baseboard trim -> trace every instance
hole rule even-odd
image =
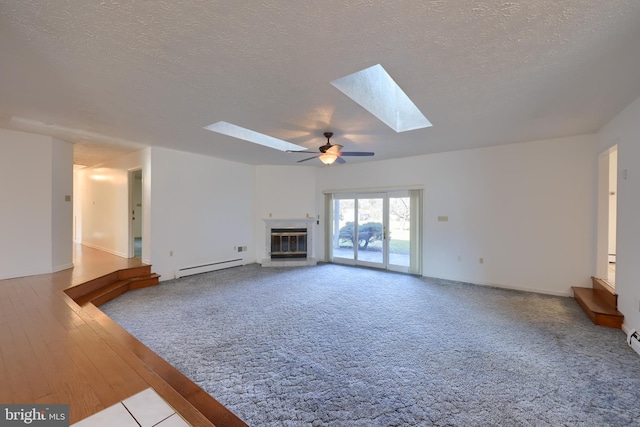
[[[103,247],[102,246],[86,242],[82,242],[82,245],[95,249],[105,252],[124,258],[128,258],[128,254],[123,252],[118,251]]]
[[[57,266],[54,266],[52,272],[57,272],[68,269],[75,267],[73,263],[68,263],[66,264],[61,265]]]
[[[219,261],[211,262],[193,266],[183,267],[175,270],[174,275],[175,279],[179,278],[197,274],[205,273],[219,270],[234,267],[245,265],[245,261],[241,258],[234,259]]]
[[[425,276],[421,276],[427,279],[442,280],[458,283],[470,285],[474,285],[487,287],[504,289],[520,291],[541,294],[556,296],[567,297],[572,297],[571,288],[568,288],[566,292],[549,291],[549,290],[529,288],[527,287],[521,287],[504,285],[487,282],[468,282],[463,280],[446,278],[447,277],[441,277]]]

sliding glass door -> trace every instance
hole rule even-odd
[[[331,207],[329,214],[331,218],[330,237],[330,260],[339,263],[372,267],[419,274],[421,269],[419,252],[420,244],[420,222],[421,190],[406,190],[400,191],[373,193],[335,193],[330,195]]]

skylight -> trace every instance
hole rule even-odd
[[[331,84],[379,119],[396,132],[403,132],[433,126],[429,121],[396,83],[381,65],[377,64],[371,67],[344,77],[334,80]]]
[[[261,145],[283,151],[302,151],[307,150],[307,148],[279,139],[263,134],[235,125],[220,120],[219,122],[203,127],[208,130]]]

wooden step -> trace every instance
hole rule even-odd
[[[592,285],[593,289],[597,292],[600,298],[604,300],[610,305],[617,308],[618,296],[613,287],[609,283],[602,279],[594,277],[592,277]]]
[[[151,265],[143,265],[141,266],[128,268],[126,269],[118,270],[118,279],[127,279],[140,277],[150,275],[151,273]]]
[[[85,304],[92,303],[97,306],[102,304],[124,293],[128,290],[129,282],[128,280],[121,280],[106,285],[87,294],[75,300],[80,306],[84,306]]]
[[[119,270],[115,272],[99,277],[76,286],[66,289],[65,293],[81,306],[91,303],[98,306],[117,297],[128,291],[156,285],[159,283],[159,275],[151,272],[151,265],[143,265]]]
[[[92,303],[96,306],[99,306],[121,295],[130,290],[140,289],[145,287],[154,286],[158,284],[160,276],[154,273],[141,277],[135,277],[117,281],[95,290],[88,294],[82,296],[75,301],[80,305],[83,306],[88,303]]]
[[[88,281],[74,286],[69,288],[65,289],[65,293],[74,300],[76,300],[83,296],[88,294],[96,290],[104,287],[118,280],[118,271],[113,272]]]
[[[147,275],[142,277],[135,277],[130,279],[128,290],[134,290],[157,285],[159,282],[160,275],[155,273],[151,273]]]
[[[624,317],[611,302],[610,298],[606,297],[603,298],[603,290],[592,288],[572,287],[575,299],[592,321],[597,325],[621,329]]]
[[[81,297],[104,287],[119,280],[123,280],[151,275],[151,265],[143,265],[140,266],[123,269],[110,273],[69,288],[65,290],[66,294],[75,300]]]

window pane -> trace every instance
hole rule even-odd
[[[333,201],[333,231],[332,235],[333,253],[333,257],[350,259],[354,259],[354,241],[355,237],[354,232],[355,208],[355,204],[353,199],[337,199]]]
[[[389,202],[389,263],[394,265],[408,267],[410,266],[410,255],[411,249],[410,240],[411,232],[411,201],[409,197],[390,197]]]
[[[358,198],[358,229],[357,237],[358,247],[357,260],[371,263],[382,264],[384,260],[384,233],[383,214],[384,198]]]

